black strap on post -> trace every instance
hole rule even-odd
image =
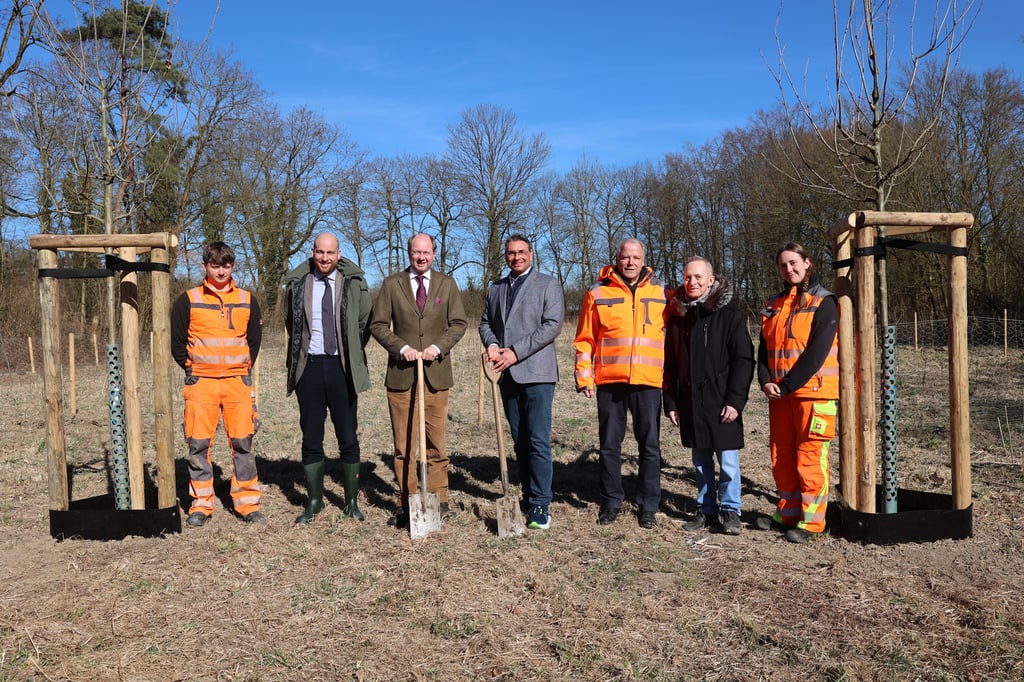
[[[945,244],[939,244],[896,238],[881,238],[875,245],[868,247],[858,247],[853,250],[853,257],[831,263],[834,271],[844,267],[852,267],[856,257],[873,256],[877,259],[885,259],[887,248],[893,248],[965,257],[969,254],[967,247],[956,247]]]
[[[39,269],[38,278],[49,277],[60,279],[104,278],[113,276],[118,272],[171,272],[168,264],[163,263],[127,261],[111,254],[105,254],[104,259],[105,268],[53,268]]]

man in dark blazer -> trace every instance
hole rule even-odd
[[[533,252],[528,237],[515,233],[506,240],[505,257],[511,273],[490,287],[479,327],[480,338],[495,369],[502,373],[499,383],[505,413],[509,423],[526,504],[529,510],[528,528],[548,529],[551,521],[552,479],[553,470],[551,446],[552,405],[558,372],[555,342],[562,329],[564,317],[564,300],[562,288],[556,279],[532,269]]]
[[[425,374],[424,399],[426,427],[427,491],[438,494],[442,518],[450,518],[448,479],[448,458],[445,447],[445,435],[448,407],[448,390],[454,384],[450,352],[467,330],[467,321],[458,287],[453,278],[431,269],[436,255],[436,242],[432,236],[417,233],[408,242],[410,267],[385,279],[375,302],[370,324],[370,333],[388,352],[388,363],[385,380],[394,441],[394,466],[402,507],[388,523],[399,527],[407,523],[408,497],[418,492],[415,439],[416,435],[414,404],[417,359],[423,359]]]

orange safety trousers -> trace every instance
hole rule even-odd
[[[822,532],[825,527],[825,517],[829,488],[829,446],[835,434],[836,414],[836,401],[806,399],[788,395],[769,403],[771,455],[772,470],[779,498],[778,505],[773,517],[780,524],[801,528],[814,533]]]
[[[261,494],[252,446],[257,416],[250,376],[214,378],[188,376],[183,390],[184,402],[184,433],[188,451],[188,463],[192,504],[188,513],[200,512],[208,516],[213,514],[214,480],[211,452],[215,434],[222,414],[224,427],[232,454],[232,466],[231,495],[235,512],[242,516],[258,510]]]

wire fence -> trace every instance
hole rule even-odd
[[[1002,350],[1008,357],[1011,351],[1024,351],[1024,320],[992,317],[968,317],[968,347],[993,351]],[[0,374],[42,373],[42,345],[40,337],[0,337]],[[904,347],[928,349],[944,348],[948,345],[949,323],[944,319],[918,320],[895,324],[897,344]],[[68,334],[62,338],[61,363],[66,368],[73,357],[76,366],[98,366],[106,361],[106,339],[93,334],[81,335]],[[151,334],[142,334],[140,338],[140,357],[145,361],[151,360]],[[749,326],[753,340],[758,339],[759,329],[754,321]],[[282,342],[282,338],[264,338],[267,345]]]

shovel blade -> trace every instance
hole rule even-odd
[[[524,535],[526,531],[525,525],[518,502],[514,499],[507,496],[501,496],[496,502],[496,518],[499,538],[516,537]]]
[[[409,527],[411,539],[416,539],[424,537],[430,533],[441,530],[441,519],[439,497],[436,493],[418,493],[409,497]]]

